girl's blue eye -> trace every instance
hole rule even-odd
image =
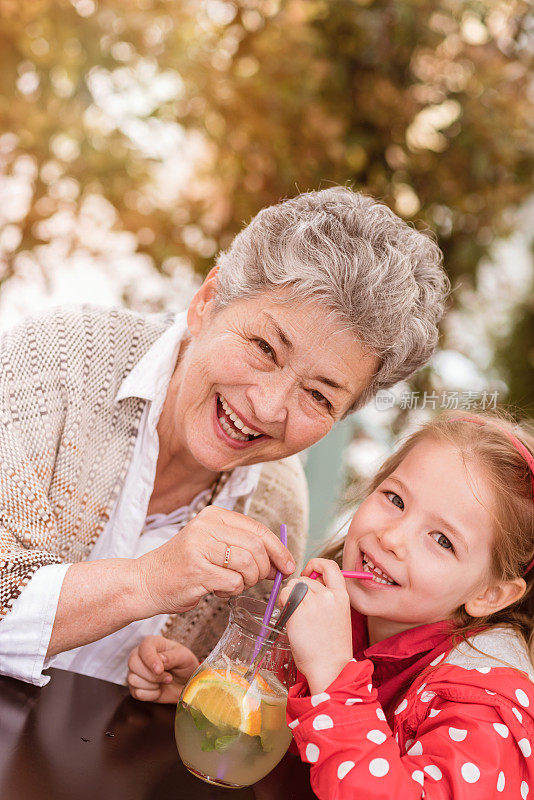
[[[391,503],[400,509],[404,509],[404,504],[402,498],[397,494],[393,492],[389,491],[385,492],[386,496],[387,496]]]
[[[452,544],[448,538],[443,534],[439,532],[434,532],[430,535],[439,537],[434,540],[444,549],[450,550],[454,552],[454,548]]]

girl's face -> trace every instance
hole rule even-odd
[[[458,607],[476,597],[487,584],[492,536],[491,495],[489,486],[481,470],[471,464],[467,469],[461,454],[454,448],[429,437],[416,444],[393,473],[380,484],[359,507],[350,525],[343,553],[343,569],[372,571],[376,576],[373,581],[346,580],[352,607],[368,616],[369,633],[373,642],[419,625],[448,619]]]

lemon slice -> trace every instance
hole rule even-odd
[[[261,724],[260,695],[255,691],[250,691],[251,686],[242,676],[236,672],[223,669],[206,669],[196,675],[187,686],[182,696],[182,702],[198,710],[216,727],[230,727],[252,736],[261,734]]]

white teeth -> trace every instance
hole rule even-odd
[[[231,427],[222,416],[218,418],[221,425],[227,434],[232,438],[242,441],[246,441],[248,440],[246,436],[243,436],[235,431]]]
[[[235,413],[234,414],[233,412],[229,414],[230,419],[234,422],[235,426],[241,430],[245,427],[244,424]]]
[[[238,429],[240,429],[245,436],[250,436],[257,437],[262,435],[261,432],[256,431],[248,427],[228,405],[225,400],[221,395],[218,395],[219,399],[224,410],[227,415]],[[228,430],[226,426],[223,425],[225,431],[231,435],[237,433],[232,429]],[[235,435],[232,437],[241,439],[240,435]]]
[[[366,572],[372,573],[374,582],[385,584],[395,585],[397,583],[388,576],[385,572],[375,565],[373,563],[368,556],[364,554],[362,559],[363,565],[363,570]]]

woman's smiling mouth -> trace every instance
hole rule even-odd
[[[244,443],[256,441],[265,435],[260,431],[250,428],[229,405],[223,396],[219,394],[216,397],[216,412],[218,421],[225,434],[237,442]]]

